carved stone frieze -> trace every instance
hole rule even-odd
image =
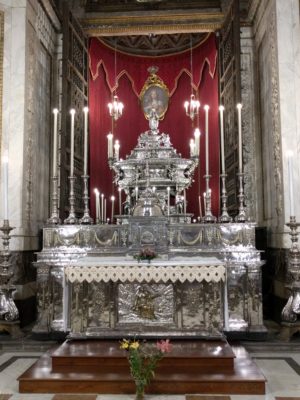
[[[272,104],[272,127],[271,131],[273,135],[273,139],[274,147],[273,151],[274,165],[275,167],[274,172],[274,176],[276,192],[276,210],[277,216],[282,215],[283,211],[283,195],[282,172],[281,138],[280,121],[279,87],[278,70],[277,40],[276,17],[276,13],[274,8],[271,15],[271,21],[269,28],[270,32],[271,46],[271,62],[272,84],[271,102]]]
[[[56,46],[56,34],[54,29],[46,13],[43,8],[39,3],[37,8],[36,23],[36,31],[39,39],[51,54],[53,54],[55,50]]]
[[[25,214],[25,218],[28,222],[32,220],[32,216],[33,196],[32,192],[33,176],[33,164],[34,150],[36,146],[33,135],[35,126],[34,127],[35,91],[35,85],[34,83],[36,75],[36,56],[35,52],[36,48],[36,42],[34,32],[32,29],[28,29],[28,33],[27,44],[28,48],[27,65],[27,114],[26,118],[27,122],[26,143],[25,152],[25,162],[26,168],[24,169],[25,173],[26,191]]]
[[[0,12],[0,97],[1,101],[0,110],[0,122],[1,120],[0,129],[0,143],[2,143],[2,105],[3,85],[3,66],[4,46],[4,12]]]
[[[248,28],[243,28],[241,40],[241,86],[243,109],[243,130],[243,153],[244,171],[245,175],[244,179],[245,205],[247,210],[247,214],[252,220],[257,220],[257,196],[258,190],[257,186],[256,171],[257,156],[255,143],[258,132],[256,130],[257,125],[256,120],[257,116],[255,112],[256,107],[255,102],[254,73],[253,47],[254,43],[252,33]]]

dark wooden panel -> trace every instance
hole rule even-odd
[[[63,4],[63,57],[62,61],[63,65],[62,70],[62,120],[61,125],[62,129],[61,146],[61,164],[60,187],[60,215],[63,220],[66,217],[69,206],[69,182],[68,178],[70,169],[69,165],[70,161],[70,108],[76,109],[75,121],[74,154],[74,173],[76,177],[75,186],[75,201],[76,213],[80,215],[83,207],[82,202],[82,188],[83,162],[83,107],[88,103],[88,88],[87,75],[88,71],[87,58],[87,41],[79,23],[73,16],[66,1]]]
[[[240,29],[239,0],[232,0],[223,26],[220,31],[219,44],[219,66],[220,104],[223,104],[225,108],[224,121],[225,157],[225,165],[227,176],[226,186],[228,194],[228,207],[233,215],[237,214],[238,206],[238,181],[237,177],[238,167],[238,138],[237,115],[236,105],[241,101],[241,87],[240,64]]]

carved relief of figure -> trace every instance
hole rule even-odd
[[[184,210],[184,196],[178,195],[176,195],[176,200],[175,198],[176,206],[176,211],[178,214],[182,214]]]
[[[134,304],[133,309],[137,314],[140,318],[149,319],[154,320],[152,319],[156,319],[155,314],[154,297],[156,297],[152,295],[149,290],[143,286],[141,286],[138,290],[136,296],[136,298]]]

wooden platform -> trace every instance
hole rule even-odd
[[[156,371],[156,375],[151,384],[146,390],[149,393],[179,394],[196,393],[233,394],[265,394],[265,378],[243,348],[239,346],[229,346],[228,342],[192,340],[178,341],[173,341],[173,350],[162,359]],[[101,393],[122,394],[135,392],[135,387],[131,377],[125,351],[119,349],[119,341],[90,340],[92,341],[75,341],[65,342],[61,346],[46,353],[35,364],[19,377],[19,387],[20,393]]]

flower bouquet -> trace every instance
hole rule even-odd
[[[131,374],[135,382],[136,388],[136,400],[143,400],[145,388],[148,385],[155,374],[154,372],[158,362],[162,359],[165,353],[171,352],[172,346],[168,339],[159,341],[155,344],[148,344],[145,342],[141,343],[136,340],[131,340],[123,339],[120,347],[128,352],[128,358]]]
[[[139,263],[142,260],[146,260],[149,262],[153,259],[157,257],[155,251],[148,247],[146,247],[142,249],[139,254],[135,255],[134,254],[134,258],[138,260]]]

